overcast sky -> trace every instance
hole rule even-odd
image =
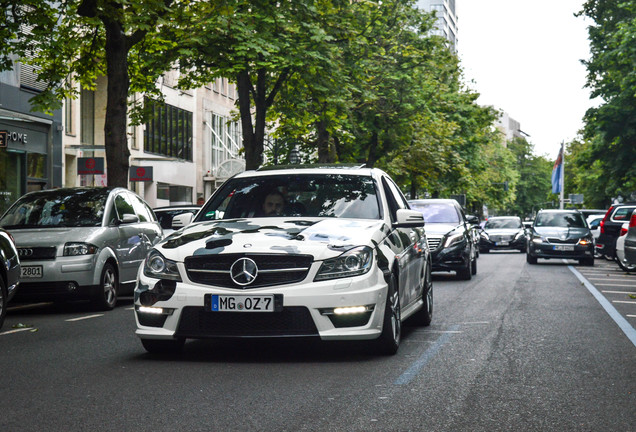
[[[586,80],[586,70],[579,60],[589,58],[589,46],[587,38],[587,27],[590,22],[582,17],[575,17],[574,13],[580,11],[584,0],[456,0],[456,11],[458,18],[458,50],[467,85],[481,95],[477,102],[483,105],[492,105],[508,113],[510,117],[520,122],[520,129],[529,134],[536,154],[555,159],[561,142],[574,139],[583,125],[582,119],[586,109],[592,106],[587,88],[583,88]]]

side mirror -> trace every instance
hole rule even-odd
[[[124,214],[123,217],[118,223],[120,225],[130,224],[139,222],[139,218],[135,215],[131,214]]]
[[[479,219],[477,216],[471,215],[467,215],[466,218],[467,222],[468,222],[472,225],[479,225]]]
[[[419,211],[407,209],[398,209],[396,215],[398,220],[393,225],[394,228],[422,228],[425,224],[423,214]]]
[[[177,230],[178,230],[190,224],[194,218],[193,214],[189,212],[174,216],[172,220],[172,229]]]

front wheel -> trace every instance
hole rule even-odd
[[[537,264],[537,257],[532,256],[530,253],[527,253],[526,256],[527,263],[532,264]]]
[[[465,266],[457,271],[456,273],[457,279],[462,280],[469,280],[471,279],[473,274],[472,270],[473,266],[473,260],[469,257]]]
[[[621,269],[626,272],[631,272],[636,271],[636,264],[630,264],[630,265],[623,263],[622,259],[621,259],[617,257],[616,261]]]
[[[97,293],[93,300],[93,304],[100,310],[112,310],[115,306],[117,302],[118,286],[118,279],[115,267],[111,263],[106,263],[103,268]]]
[[[379,338],[374,341],[378,352],[385,355],[393,355],[397,353],[401,339],[401,311],[397,279],[395,274],[391,274],[388,289],[383,321],[383,328]]]
[[[4,279],[0,275],[0,329],[4,322],[7,313],[8,293],[7,288],[4,282]]]
[[[423,307],[413,315],[412,319],[415,324],[423,326],[428,326],[432,323],[433,309],[433,286],[430,265],[428,265],[424,279],[424,284],[422,294]]]

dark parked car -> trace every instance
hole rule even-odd
[[[616,242],[620,234],[621,226],[630,219],[632,213],[636,208],[636,202],[625,203],[612,205],[606,213],[600,224],[600,233],[596,241],[596,250],[599,255],[603,255],[609,259],[615,259],[615,254]]]
[[[480,235],[480,240],[479,247],[481,252],[487,253],[491,250],[505,250],[516,249],[525,253],[527,244],[525,229],[520,218],[515,216],[501,216],[497,217],[492,217],[487,220]]]
[[[21,263],[21,281],[16,300],[60,300],[91,299],[99,309],[109,310],[114,307],[119,293],[132,293],[139,268],[149,249],[162,238],[162,231],[151,209],[139,196],[124,188],[87,187],[55,189],[33,192],[23,195],[0,217],[0,226],[11,231],[16,243]]]
[[[7,311],[7,307],[8,303],[15,294],[18,288],[20,275],[20,262],[17,249],[11,235],[0,227],[0,329],[4,322]]]
[[[470,219],[475,216],[467,217],[458,202],[453,199],[420,199],[409,201],[409,205],[412,209],[420,211],[424,215],[426,236],[433,260],[433,271],[455,271],[459,279],[468,280],[477,273],[477,254],[478,248],[474,240],[473,232],[474,228]]]
[[[527,254],[527,263],[536,264],[538,258],[550,259],[554,258],[561,259],[576,259],[583,265],[594,265],[594,240],[591,232],[582,214],[576,210],[540,210],[537,214],[528,243]]]
[[[633,211],[629,222],[628,229],[627,233],[625,237],[624,244],[625,264],[628,269],[634,269],[636,266],[636,211]]]

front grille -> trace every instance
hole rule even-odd
[[[317,336],[318,332],[310,313],[306,307],[295,306],[284,307],[282,312],[209,312],[199,306],[190,306],[183,309],[178,327],[175,336],[180,337],[202,338],[211,337],[261,337],[284,336]]]
[[[46,260],[51,260],[55,259],[56,253],[56,247],[30,247],[32,248],[24,247],[25,248],[18,247],[18,253],[21,261]]]
[[[430,250],[436,250],[440,245],[442,238],[440,237],[433,237],[427,236],[427,243]]]
[[[489,237],[492,242],[500,242],[504,241],[511,242],[514,240],[514,236],[508,235],[490,235]]]
[[[240,254],[210,254],[212,255],[194,256],[185,259],[185,265],[188,276],[193,282],[221,287],[247,289],[300,282],[306,278],[314,258],[309,255],[302,255]],[[243,257],[252,259],[258,267],[258,273],[256,279],[250,285],[242,286],[237,284],[231,279],[230,269],[236,260]]]
[[[577,244],[579,240],[578,238],[573,238],[562,240],[564,239],[554,238],[547,238],[548,242],[552,244]]]

